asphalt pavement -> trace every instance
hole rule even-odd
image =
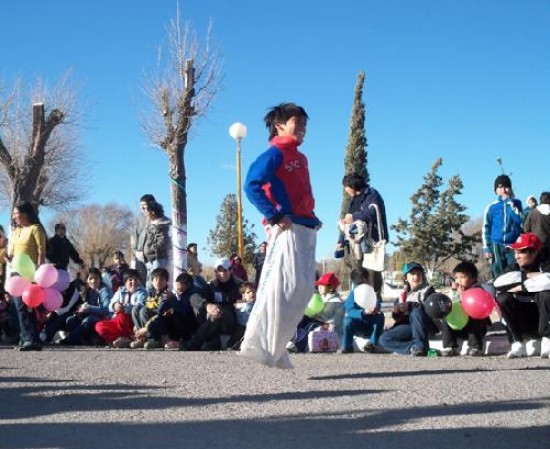
[[[388,354],[292,354],[295,370],[268,368],[240,357],[236,352],[195,352],[100,349],[48,348],[41,352],[19,352],[8,347],[0,347],[0,448],[129,449],[155,448],[202,449],[285,448],[444,449],[550,449],[550,360],[537,358],[508,360],[504,357],[413,358]]]

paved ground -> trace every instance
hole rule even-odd
[[[533,359],[509,360],[502,357],[468,358],[411,358],[385,354],[300,354],[291,356],[297,368],[290,370],[269,369],[241,358],[235,352],[189,353],[165,351],[90,349],[47,349],[39,353],[24,353],[0,347],[0,448],[134,449],[149,448],[169,449],[232,448],[356,448],[377,449],[480,448],[550,449],[550,360]]]

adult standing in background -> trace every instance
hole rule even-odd
[[[267,242],[263,241],[259,246],[259,250],[254,255],[253,261],[253,265],[255,270],[255,280],[254,280],[256,288],[258,287],[262,270],[264,263],[266,254]]]
[[[515,243],[521,233],[522,213],[522,208],[521,201],[513,197],[512,185],[511,180],[507,175],[499,175],[494,182],[494,191],[497,195],[497,199],[488,205],[485,210],[482,230],[483,250],[485,258],[492,261],[492,271],[495,278],[504,272],[508,266],[515,264],[514,252],[507,250],[506,246]]]
[[[367,184],[363,176],[356,174],[348,174],[343,177],[342,182],[345,191],[350,198],[347,214],[344,217],[344,223],[350,225],[357,221],[365,222],[365,229],[371,229],[370,236],[374,242],[384,240],[388,241],[388,231],[386,217],[385,204],[379,192]],[[367,270],[369,274],[369,282],[373,287],[379,297],[383,286],[383,280],[382,273],[371,270]],[[337,248],[337,250],[344,248],[344,233],[340,232]],[[358,262],[358,267],[362,267],[362,257]]]
[[[540,204],[533,209],[529,214],[524,224],[524,230],[526,233],[531,232],[535,234],[542,241],[542,250],[548,258],[550,255],[550,192],[542,192],[540,196]]]
[[[147,218],[149,204],[156,203],[155,197],[151,194],[144,194],[140,199],[140,209],[143,214],[135,218],[136,219],[133,231],[131,235],[131,246],[134,255],[130,266],[139,272],[142,284],[145,285],[147,277],[147,269],[145,265],[144,254],[143,255],[145,241],[147,222]]]
[[[63,223],[59,223],[54,226],[55,235],[48,240],[46,257],[50,263],[54,264],[56,268],[66,270],[71,259],[83,268],[84,267],[84,263],[74,246],[66,236],[66,225]]]
[[[6,277],[6,272],[5,253],[6,255],[8,241],[3,226],[0,225],[0,294],[4,294],[4,288]]]
[[[238,254],[233,254],[230,259],[231,264],[232,268],[233,274],[242,281],[248,281],[248,275],[245,268],[242,264],[242,260]]]
[[[169,253],[171,249],[170,229],[171,225],[171,220],[165,217],[163,206],[156,201],[147,204],[146,217],[146,224],[143,251],[143,256],[147,272],[147,289],[152,286],[151,272],[157,268],[167,268],[169,264]]]
[[[12,213],[13,223],[14,227],[8,249],[7,260],[11,261],[15,255],[27,254],[37,267],[45,262],[47,237],[44,228],[39,219],[37,212],[30,202],[22,202],[15,206]],[[18,316],[20,327],[20,351],[40,351],[42,347],[37,330],[36,316],[33,310],[28,308],[23,302],[21,297],[13,297],[14,302]]]
[[[197,243],[192,242],[187,245],[187,271],[194,276],[199,276],[202,271],[202,265],[198,259],[198,250]]]

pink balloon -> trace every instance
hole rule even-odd
[[[52,312],[60,308],[63,303],[63,297],[61,293],[57,290],[53,288],[45,288],[44,291],[45,297],[42,304],[48,312]]]
[[[31,282],[24,278],[20,276],[12,276],[7,280],[5,285],[5,289],[10,295],[18,297],[22,295],[26,288],[31,285]]]
[[[53,264],[44,264],[39,266],[34,275],[34,279],[37,284],[45,288],[50,287],[55,284],[58,279],[58,274],[57,270]]]
[[[70,283],[70,278],[69,274],[66,270],[58,269],[57,272],[57,279],[56,281],[51,287],[61,292],[65,291],[68,287]]]
[[[462,293],[461,300],[462,307],[465,313],[472,318],[477,319],[483,319],[490,316],[495,306],[495,301],[491,294],[481,288],[472,288],[474,289],[469,289]]]
[[[37,307],[44,301],[45,297],[44,289],[40,286],[35,284],[30,284],[25,290],[22,294],[22,300],[28,307],[33,308]]]

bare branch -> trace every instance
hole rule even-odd
[[[27,91],[19,79],[5,98],[0,97],[0,114],[2,118],[0,129],[0,199],[12,203],[23,200],[30,201],[37,205],[45,205],[57,208],[62,208],[85,196],[86,184],[78,174],[86,167],[79,152],[79,140],[76,130],[76,124],[81,118],[82,110],[77,108],[76,93],[67,72],[53,89],[49,89],[42,80],[37,80],[31,90]]]

